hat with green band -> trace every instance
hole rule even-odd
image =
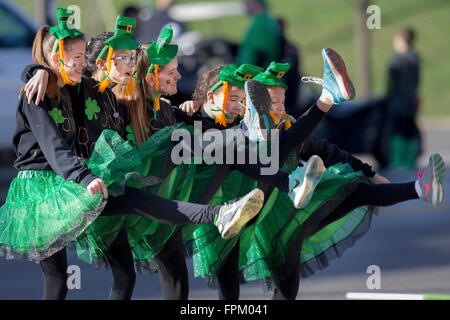
[[[84,34],[74,27],[74,11],[69,9],[61,8],[56,8],[56,15],[58,23],[56,26],[51,27],[49,31],[56,39],[52,51],[52,55],[56,53],[59,48],[59,59],[60,63],[59,67],[61,76],[64,84],[71,85],[75,85],[76,83],[72,81],[65,70],[64,59],[65,52],[64,51],[64,39],[69,37],[71,38],[75,38]]]
[[[160,109],[160,103],[159,80],[159,68],[160,66],[169,64],[172,60],[174,60],[178,52],[178,45],[170,44],[172,40],[173,36],[173,30],[171,26],[170,26],[163,29],[160,33],[157,40],[152,42],[148,47],[146,51],[148,60],[151,63],[147,71],[147,75],[148,74],[153,72],[155,76],[154,95],[154,116],[156,119],[156,114]]]
[[[74,11],[70,9],[60,8],[56,8],[56,15],[58,24],[50,28],[50,33],[57,39],[64,39],[68,37],[73,38],[83,35],[84,33],[74,27]]]
[[[111,67],[111,61],[113,50],[134,50],[138,48],[139,44],[134,38],[134,33],[136,26],[136,19],[134,18],[122,16],[119,15],[116,20],[114,35],[103,43],[105,46],[100,53],[97,58],[97,60],[102,59],[107,50],[108,52],[106,60],[107,68],[105,74],[105,78],[97,85],[100,92],[104,92],[104,91],[109,85],[110,80],[109,75]]]
[[[224,86],[223,98],[222,107],[220,115],[216,118],[216,122],[225,127],[227,127],[226,118],[231,118],[227,113],[228,92],[229,88],[229,84],[236,86],[243,89],[246,81],[252,78],[264,70],[257,66],[250,64],[244,64],[238,67],[234,64],[230,64],[222,68],[218,75],[219,81],[213,85],[209,91],[213,92],[219,88],[220,86]]]
[[[265,71],[256,76],[253,80],[258,81],[262,83],[267,86],[281,86],[287,89],[287,86],[282,79],[291,66],[289,63],[280,63],[272,62]]]

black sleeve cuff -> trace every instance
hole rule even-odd
[[[372,166],[366,165],[364,169],[362,170],[365,176],[371,178],[373,178],[376,174],[377,173],[373,171],[371,167]]]
[[[26,66],[23,71],[21,77],[23,82],[28,82],[35,74],[38,70],[44,70],[48,72],[50,74],[51,71],[47,68],[39,64],[31,64],[27,66]]]
[[[83,177],[80,181],[80,185],[81,183],[84,187],[88,188],[87,187],[93,180],[97,178],[96,176],[90,173],[87,174],[87,175]]]

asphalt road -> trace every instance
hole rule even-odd
[[[446,199],[442,207],[436,208],[419,200],[411,201],[387,208],[381,208],[379,216],[374,218],[369,232],[341,257],[333,261],[328,268],[317,273],[312,277],[301,281],[301,287],[298,299],[344,299],[347,292],[431,293],[440,294],[450,294],[450,208],[449,193],[446,189]],[[41,299],[42,279],[39,265],[25,261],[0,259],[0,299]],[[91,266],[80,261],[70,252],[69,265],[79,265],[81,272],[81,289],[69,290],[68,299],[106,299],[111,285],[111,273],[106,270],[96,270]],[[448,143],[450,136],[448,121],[437,121],[424,123],[425,133],[426,155],[438,150],[444,157],[446,164],[450,163]],[[158,275],[138,275],[133,299],[161,299],[161,289]],[[202,280],[193,278],[190,269],[190,299],[217,299],[217,291],[208,288]],[[263,291],[259,282],[244,284],[241,289],[241,299],[270,299],[271,293]],[[367,286],[367,280],[372,275],[367,273],[368,266],[379,266],[381,273],[381,288],[370,290]],[[2,203],[6,194],[10,179],[15,175],[14,169],[2,168],[0,172],[0,195]],[[394,183],[415,179],[415,172],[389,173],[385,173]],[[420,164],[426,163],[426,157],[421,157]],[[189,267],[192,261],[188,260]],[[446,181],[448,187],[449,177]]]

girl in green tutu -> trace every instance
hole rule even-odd
[[[219,76],[217,71],[215,83],[207,88],[213,98],[213,102],[209,104],[211,114],[205,112],[194,116],[188,116],[160,99],[160,95],[171,95],[176,93],[176,82],[181,78],[177,70],[176,51],[176,46],[170,44],[171,29],[164,29],[158,40],[150,45],[142,45],[138,59],[137,76],[140,82],[140,90],[131,99],[127,96],[125,87],[117,86],[113,89],[120,100],[132,112],[133,134],[129,137],[139,144],[146,140],[148,136],[162,128],[177,122],[183,122],[191,125],[196,121],[201,121],[204,130],[212,128],[219,129],[225,129],[228,125],[241,130],[240,121],[237,116],[242,108],[241,103],[246,95],[243,89],[245,81],[263,70],[257,66],[245,65],[238,67],[231,65],[224,67]],[[187,298],[187,271],[185,266],[183,249],[179,242],[180,229],[149,221],[149,234],[137,241],[130,239],[137,263],[141,265],[147,263],[147,259],[156,263],[158,269],[162,270],[161,274],[165,298]],[[290,135],[294,138],[285,138],[284,141],[300,140],[309,135],[326,112],[332,107],[333,103],[323,103],[319,100],[320,108],[316,106],[314,110],[301,120],[302,126],[297,125]],[[261,180],[271,184],[278,185],[291,192],[293,202],[298,192],[288,186],[294,179],[285,172],[278,172],[276,176],[267,179],[260,174],[261,166],[234,165],[232,169],[238,170],[256,180]],[[214,180],[215,188],[208,188],[209,197],[205,194],[198,200],[191,197],[190,201],[197,201],[208,202],[214,194],[226,176],[226,172],[221,181],[216,175]],[[227,194],[218,199],[222,202],[231,199],[236,192],[228,190]],[[296,143],[286,143],[284,148],[288,149]],[[157,54],[157,44],[162,44],[161,50]],[[201,169],[196,169],[197,175],[203,176]],[[211,179],[215,171],[208,170],[213,174],[209,173]],[[225,120],[225,124],[220,120],[221,116]],[[303,200],[301,195],[296,201]],[[321,161],[317,157],[312,160]],[[165,172],[171,172],[169,167]],[[254,181],[248,185],[255,185]],[[145,118],[147,123],[142,123]]]
[[[130,141],[141,144],[147,140],[149,136],[160,130],[177,122],[183,122],[191,124],[196,120],[203,120],[207,117],[188,117],[178,109],[172,107],[163,100],[160,100],[160,95],[171,95],[176,93],[176,83],[180,76],[177,70],[177,62],[175,58],[177,51],[177,47],[170,44],[171,36],[171,29],[164,29],[158,41],[148,45],[141,46],[137,68],[137,79],[140,84],[134,93],[129,94],[129,87],[124,85],[117,85],[113,90],[122,103],[126,105],[131,115],[132,130],[128,129]],[[184,250],[179,239],[180,228],[161,224],[138,217],[129,217],[126,222],[132,227],[128,227],[128,237],[131,244],[138,268],[148,267],[150,261],[156,263],[161,275],[164,291],[164,297],[172,299],[187,299],[187,271],[184,260]],[[233,65],[228,73],[236,78],[231,81],[239,82],[238,86],[230,85],[231,92],[236,91],[235,95],[231,94],[234,105],[241,109],[239,102],[243,100],[244,96],[243,84],[245,80],[241,78],[247,74],[245,67],[236,72]],[[174,169],[163,165],[159,165],[157,175],[166,175]],[[206,120],[206,128],[216,127],[225,128],[222,124],[215,125],[214,121]],[[94,38],[90,44],[90,48],[98,47],[99,38]],[[142,236],[143,226],[147,222],[149,232],[146,236]],[[128,268],[124,268],[132,279],[134,273]],[[259,68],[255,67],[254,75],[260,72]],[[155,44],[161,44],[159,52]],[[96,56],[95,50],[89,54]],[[322,115],[319,111],[318,115],[319,121]],[[199,201],[192,197],[189,201]],[[129,231],[137,228],[139,232]],[[218,90],[217,94],[220,95],[222,90]],[[155,63],[150,64],[149,58]],[[124,226],[120,222],[117,226]]]
[[[368,184],[371,180],[377,184],[388,183],[388,180],[372,171],[369,165],[362,162],[324,140],[312,136],[298,146],[297,155],[298,159],[307,159],[313,155],[318,155],[324,159],[325,164],[328,168],[312,197],[310,204],[295,215],[286,197],[280,194],[269,185],[260,185],[268,200],[255,224],[248,227],[254,235],[245,230],[241,236],[244,242],[239,251],[239,241],[225,240],[216,236],[214,242],[211,232],[202,234],[196,230],[194,237],[198,243],[206,243],[200,253],[194,259],[196,274],[202,276],[216,276],[219,283],[219,298],[224,299],[239,299],[239,269],[247,280],[264,279],[273,278],[275,287],[274,299],[291,299],[293,293],[297,291],[300,274],[300,261],[305,275],[311,275],[315,270],[326,267],[338,250],[339,257],[347,247],[366,232],[370,221],[373,207],[368,209],[367,205],[391,205],[399,202],[417,198],[420,191],[419,185],[424,185],[423,180],[404,184],[372,186]],[[272,118],[281,129],[288,129],[295,120],[286,115],[284,108],[284,93],[287,87],[276,75],[283,74],[289,69],[289,65],[272,63],[266,71],[254,78],[267,86],[272,100]],[[433,177],[439,186],[434,193],[442,197],[442,159],[435,155],[430,160],[429,173],[433,162],[439,169]],[[208,87],[205,74],[204,83],[199,83],[198,88]],[[384,192],[388,192],[391,197],[383,197]],[[201,93],[197,89],[197,96],[204,97]],[[208,235],[208,241],[201,240]],[[208,229],[202,225],[199,229]],[[200,105],[204,100],[198,99]],[[290,217],[285,212],[291,212]]]
[[[232,236],[241,229],[244,224],[258,212],[262,204],[262,191],[255,189],[245,197],[227,205],[219,206],[199,205],[177,201],[166,200],[152,193],[125,186],[125,182],[135,185],[136,181],[130,180],[128,173],[139,167],[145,157],[151,157],[155,144],[163,135],[156,136],[154,141],[150,141],[140,150],[135,149],[127,142],[123,140],[117,132],[103,129],[111,129],[121,131],[128,123],[128,118],[125,110],[117,102],[114,96],[103,81],[98,85],[94,80],[83,77],[80,86],[68,87],[68,95],[64,97],[74,105],[86,105],[85,110],[72,109],[78,132],[75,147],[80,157],[86,158],[86,154],[90,154],[90,158],[86,162],[91,171],[105,180],[105,184],[115,196],[109,198],[108,202],[101,214],[108,215],[126,214],[131,215],[144,215],[164,223],[175,224],[190,224],[213,223],[219,228],[224,236]],[[65,282],[54,280],[64,278],[66,271],[64,267],[64,260],[52,261],[52,268],[45,275],[49,280],[49,287],[53,292],[45,298],[64,298],[66,293]],[[132,44],[130,35],[116,35],[108,44],[115,45]],[[125,22],[124,28],[128,34],[132,32],[135,21],[125,17],[119,17],[117,23],[119,27]],[[106,78],[110,76],[113,49],[108,51],[108,62]],[[73,63],[71,67],[81,72],[85,65]],[[36,66],[32,66],[27,72],[31,74]],[[99,191],[107,192],[106,188],[98,188]],[[141,183],[143,179],[137,179],[137,184]],[[79,59],[84,59],[84,52]],[[47,72],[52,70],[47,68]]]
[[[28,102],[22,90],[16,118],[16,130],[13,141],[17,157],[14,163],[15,168],[19,171],[17,177],[12,181],[5,204],[0,208],[0,253],[8,259],[21,258],[40,263],[43,271],[45,284],[44,298],[62,298],[68,289],[54,292],[55,286],[48,286],[51,280],[65,286],[67,263],[65,246],[70,242],[75,240],[96,218],[105,206],[108,193],[103,181],[93,174],[80,160],[72,147],[76,140],[76,131],[73,114],[70,102],[67,98],[69,86],[75,86],[81,82],[82,71],[85,66],[85,41],[82,33],[75,29],[67,28],[67,22],[70,16],[68,10],[58,9],[58,25],[51,28],[44,26],[39,29],[33,45],[33,60],[51,70],[45,97],[38,105]],[[47,276],[56,263],[65,271],[52,280]]]
[[[342,255],[345,250],[352,245],[368,230],[374,206],[389,206],[401,202],[420,198],[436,206],[443,202],[443,181],[445,166],[441,157],[436,154],[431,156],[428,166],[419,173],[419,180],[394,184],[372,171],[369,165],[363,163],[346,152],[322,139],[312,136],[299,146],[296,156],[300,160],[307,159],[312,155],[317,155],[322,158],[327,169],[315,191],[309,205],[299,211],[300,215],[288,224],[282,223],[277,231],[274,212],[278,212],[283,203],[275,201],[271,214],[264,218],[267,202],[256,222],[254,235],[240,267],[247,279],[251,280],[271,277],[274,285],[274,299],[295,299],[298,291],[300,276],[306,277],[312,275],[315,271],[327,267],[331,259]],[[272,100],[272,109],[275,115],[274,120],[286,128],[292,120],[284,111],[284,96],[287,86],[282,82],[277,82],[267,71],[254,78],[267,86]],[[269,68],[288,68],[290,65],[272,63]],[[260,186],[262,190],[266,191],[265,186]],[[268,195],[268,202],[272,202]]]

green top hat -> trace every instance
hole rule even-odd
[[[79,36],[84,34],[77,29],[76,30],[73,26],[74,21],[73,10],[62,8],[57,8],[56,13],[58,24],[50,28],[50,33],[57,39],[64,39],[68,37],[73,38]]]
[[[109,85],[110,82],[109,75],[111,68],[111,63],[112,55],[114,50],[134,50],[139,47],[139,43],[133,39],[133,35],[136,25],[136,19],[134,18],[122,16],[117,16],[116,23],[114,35],[107,40],[103,42],[104,47],[98,55],[97,60],[102,59],[106,52],[108,52],[106,59],[106,63],[107,67],[104,79],[95,86],[98,87],[98,91],[103,93]]]
[[[103,43],[108,47],[118,50],[134,50],[139,47],[139,43],[134,40],[134,32],[136,28],[136,19],[134,18],[122,16],[119,15],[116,20],[114,35]]]
[[[147,49],[147,58],[151,64],[149,68],[148,73],[153,71],[154,65],[166,65],[176,57],[178,50],[178,45],[174,45],[170,43],[173,37],[173,30],[171,26],[170,26],[163,29],[159,35],[158,39],[150,44]]]
[[[290,68],[292,66],[288,63],[281,63],[271,62],[271,63],[266,70],[258,75],[253,79],[262,83],[267,86],[281,86],[287,89],[287,85],[281,79]]]
[[[209,91],[213,92],[223,84],[223,81],[227,81],[231,84],[243,89],[246,81],[253,78],[262,72],[263,68],[255,65],[249,64],[243,64],[238,67],[233,64],[231,64],[224,67],[220,72],[218,78],[221,80],[215,84]]]

